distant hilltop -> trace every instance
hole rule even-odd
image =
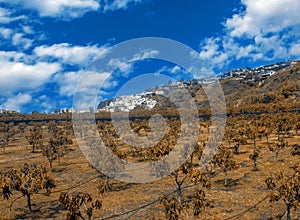
[[[252,68],[248,67],[235,69],[225,72],[214,77],[197,79],[189,80],[183,80],[176,82],[170,82],[166,85],[158,86],[154,89],[148,89],[143,93],[117,97],[118,98],[103,101],[99,103],[98,107],[98,111],[102,111],[115,112],[115,111],[128,112],[134,109],[139,106],[140,108],[149,110],[154,108],[157,103],[157,96],[163,96],[165,91],[172,87],[182,88],[186,88],[192,91],[200,85],[205,85],[212,84],[218,81],[222,82],[228,80],[238,81],[243,82],[249,85],[260,84],[269,78],[277,72],[284,69],[291,68],[299,61],[288,61],[286,62],[279,62],[271,65],[263,66]],[[193,98],[196,95],[192,94]]]
[[[226,72],[220,75],[220,79],[227,78],[235,78],[233,77],[242,78],[246,78],[254,80],[257,79],[261,79],[272,76],[274,73],[280,70],[291,67],[297,63],[297,61],[288,61],[286,62],[279,62],[275,64],[264,66],[254,68],[250,68],[250,67],[234,69]]]
[[[14,110],[0,109],[0,115],[11,115],[20,114],[20,112]]]

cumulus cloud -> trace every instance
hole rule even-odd
[[[44,100],[40,100],[35,98],[32,98],[44,91],[44,87],[51,79],[53,75],[62,69],[60,63],[49,63],[38,61],[36,57],[25,54],[21,52],[11,51],[0,51],[0,104],[1,108],[2,108],[20,111],[30,104],[31,107],[36,106],[41,109],[49,110],[51,103],[51,99],[48,103]],[[37,104],[37,100],[39,103]]]
[[[201,59],[205,60],[209,60],[212,64],[216,65],[220,68],[224,67],[227,64],[228,60],[228,50],[227,53],[222,51],[224,50],[222,49],[228,49],[224,47],[226,46],[221,44],[223,44],[223,43],[221,38],[215,38],[211,37],[213,38],[208,38],[203,41],[200,46],[201,48],[200,54],[199,54]]]
[[[2,38],[1,40],[7,44],[14,46],[19,50],[26,50],[30,49],[35,41],[39,39],[33,36],[34,32],[31,28],[27,26],[25,29],[21,27],[20,29],[19,27],[11,28],[1,27],[0,30],[0,38]]]
[[[32,60],[33,59],[29,56],[21,52],[11,51],[0,51],[0,63],[15,62],[19,62],[30,63]]]
[[[76,100],[74,104],[73,108],[79,110],[86,110],[93,107],[97,106],[99,99],[99,95],[97,99],[97,95],[106,93],[102,90],[103,88],[104,82],[106,86],[111,83],[107,81],[111,74],[107,72],[85,71],[81,71],[77,72],[71,72],[63,74],[58,74],[54,79],[59,83],[60,87],[60,92],[62,95],[64,91],[66,96],[72,96],[76,94]]]
[[[21,107],[26,104],[30,103],[32,100],[32,98],[30,94],[27,94],[19,93],[15,96],[13,96],[7,99],[8,100],[1,105],[0,104],[1,108],[12,110],[20,111]]]
[[[79,17],[89,11],[93,11],[98,10],[100,5],[98,1],[96,0],[42,0],[44,1],[38,0],[16,0],[12,1],[8,0],[0,0],[0,2],[4,2],[13,6],[17,5],[26,9],[31,9],[36,10],[39,14],[40,16],[45,17],[45,16],[52,17],[58,17],[64,19],[69,19]]]
[[[35,32],[31,26],[25,25],[21,27],[23,28],[22,29],[25,34],[34,34]]]
[[[55,109],[57,104],[54,100],[53,102],[53,98],[49,97],[45,95],[41,95],[41,96],[34,98],[34,102],[35,106],[38,106],[43,109],[43,112],[48,112],[46,113],[53,112],[53,109]]]
[[[145,49],[147,50],[143,50],[136,54],[134,56],[132,60],[141,60],[151,58],[155,58],[159,53],[159,51],[155,50]]]
[[[21,33],[17,33],[13,35],[12,39],[12,43],[14,46],[24,48],[22,49],[26,50],[31,47],[34,40],[27,38]]]
[[[16,93],[26,91],[33,91],[39,87],[45,84],[51,77],[55,73],[61,69],[60,65],[56,63],[50,63],[38,62],[32,65],[17,61],[12,61],[2,60],[0,67],[0,92],[1,96],[9,96]]]
[[[11,20],[10,16],[10,12],[9,11],[5,9],[0,7],[0,23],[9,23]]]
[[[81,101],[76,103],[79,105],[73,106],[76,109],[81,109],[85,110],[97,103],[96,96],[98,95],[97,100],[102,97],[99,96],[105,95],[113,90],[118,84],[118,79],[121,77],[127,77],[132,72],[135,62],[141,60],[154,57],[158,54],[158,51],[152,50],[143,50],[138,53],[132,55],[132,57],[125,57],[109,58],[105,57],[106,51],[110,51],[110,48],[102,48],[100,58],[105,58],[107,62],[105,66],[99,66],[96,71],[87,70],[64,72],[58,73],[53,77],[53,81],[59,85],[59,92],[60,96],[71,97],[76,93],[78,98],[79,96]],[[56,49],[61,47],[61,46],[69,48],[70,45],[59,45],[51,48],[50,50],[43,48],[39,48],[35,50],[37,55],[42,56],[50,55],[61,58],[65,62],[72,60],[76,60],[76,57],[72,57],[78,55],[78,51],[68,50],[61,51]],[[95,49],[98,55],[99,52],[97,47],[91,47],[94,48],[90,51],[86,48],[79,48],[84,52],[75,63],[83,63]]]
[[[290,50],[291,55],[296,56],[300,56],[300,42],[297,43],[293,45],[292,46]]]
[[[103,95],[107,95],[108,93],[107,89],[111,89],[115,87],[119,83],[115,79],[111,77],[111,73],[107,72],[102,72],[90,71],[87,70],[83,71],[76,71],[61,73],[56,74],[53,78],[53,81],[59,85],[59,93],[60,97],[64,97],[62,100],[73,98],[76,93],[77,102],[71,107],[78,110],[87,110],[91,107],[97,106]],[[70,105],[70,103],[63,102],[59,105]]]
[[[44,85],[58,86],[59,91],[50,91],[55,95],[60,98],[64,97],[71,98],[74,94],[77,83],[81,73],[79,69],[91,59],[95,57],[101,57],[105,55],[109,49],[108,47],[86,46],[75,46],[68,44],[56,44],[51,46],[43,45],[35,48],[31,55],[22,52],[12,51],[0,51],[0,102],[1,106],[8,107],[16,109],[20,109],[23,104],[19,102],[14,106],[12,106],[12,100],[14,100],[18,94],[28,94],[32,96],[39,96],[48,89]],[[90,80],[89,84],[87,81],[80,91],[83,90],[88,94],[100,86],[96,83],[98,83],[109,74],[100,73],[88,74]],[[53,106],[57,105],[57,101],[53,100],[39,99],[35,98],[31,104],[33,106],[38,106],[46,111],[50,111]],[[71,65],[75,72],[67,72],[65,64]],[[29,28],[26,28],[27,33],[33,31]],[[21,40],[15,42],[16,44],[21,42]],[[39,105],[35,102],[41,103]]]
[[[250,37],[254,37],[260,34],[267,34],[271,32],[275,33],[276,32],[281,31],[286,28],[289,28],[296,25],[299,25],[300,17],[300,2],[296,0],[255,0],[257,1],[249,0],[242,0],[242,3],[246,6],[246,10],[240,14],[236,14],[225,22],[225,26],[229,31],[230,36],[239,37],[243,35],[246,35]]]
[[[122,74],[124,76],[128,76],[129,74],[133,69],[134,63],[128,61],[123,59],[116,58],[112,58],[108,63],[108,65],[111,69],[113,71],[118,69]]]
[[[0,23],[5,24],[25,18],[25,16],[13,16],[11,12],[10,11],[10,10],[0,7]],[[1,0],[0,1],[1,3]]]
[[[193,78],[192,74],[188,71],[190,70],[186,70],[177,65],[173,65],[175,66],[164,66],[156,71],[155,72],[154,74],[160,74],[167,75],[176,81],[181,80],[183,78]]]
[[[282,59],[289,59],[298,58],[299,54],[297,51],[298,40],[300,36],[300,2],[296,0],[242,0],[243,9],[224,22],[224,32],[223,36],[214,37],[210,37],[203,40],[200,45],[200,58],[208,60],[212,65],[220,69],[227,65],[234,60],[246,59],[250,61],[272,61]]]
[[[37,11],[41,17],[52,17],[61,19],[66,20],[77,18],[82,16],[86,13],[92,11],[97,11],[104,12],[113,11],[121,9],[127,9],[130,5],[134,5],[138,4],[142,2],[142,0],[116,0],[112,1],[104,0],[12,0],[14,1],[8,0],[0,0],[0,2],[6,3],[10,5],[15,6],[21,7],[25,9],[29,9]],[[3,16],[3,21],[6,22],[7,20],[7,13],[10,13],[4,11],[1,17],[1,9],[0,12],[0,23]]]
[[[122,74],[120,75],[127,77],[133,70],[135,62],[141,61],[145,59],[151,58],[155,58],[159,53],[159,51],[155,50],[145,49],[147,50],[142,50],[131,57],[126,57],[112,58],[108,61],[107,66],[108,67],[110,72],[113,73],[113,71],[117,70],[121,71],[116,75]]]
[[[0,35],[5,39],[9,39],[10,38],[12,34],[12,30],[8,28],[0,28]]]
[[[13,16],[11,11],[7,10],[9,9],[4,9],[0,7],[0,25],[2,22],[2,26],[0,28],[0,37],[11,44],[12,45],[19,49],[23,49],[25,50],[29,49],[32,45],[34,41],[35,40],[28,38],[31,34],[31,38],[35,32],[34,32],[33,28],[27,25],[22,26],[22,25],[11,27],[11,22],[23,19],[24,20],[19,23],[22,24],[25,20],[26,16]]]
[[[61,96],[65,96],[69,97],[73,96],[78,82],[80,76],[80,72],[77,72],[73,71],[71,72],[56,74],[53,79],[55,82],[59,84],[59,92]]]
[[[26,50],[31,47],[31,46],[34,41],[34,40],[27,37],[30,35],[32,36],[35,33],[33,29],[33,28],[28,25],[23,25],[21,24],[26,22],[28,23],[32,22],[28,20],[26,16],[23,15],[19,16],[14,16],[14,15],[16,11],[15,9],[11,9],[11,10],[0,7],[0,25],[1,23],[0,32],[0,37],[11,44],[19,49],[23,49]],[[18,20],[19,24],[20,25],[14,25],[13,29],[12,27],[12,22],[17,21]],[[0,0],[0,4],[1,2],[3,0]]]
[[[103,11],[105,12],[110,11],[114,11],[120,9],[124,9],[128,8],[130,4],[131,4],[135,5],[140,3],[143,1],[141,0],[113,0],[115,1],[107,2],[109,1],[104,1]]]
[[[66,64],[79,65],[83,65],[88,63],[92,59],[96,57],[100,58],[104,56],[109,50],[110,49],[104,46],[103,47],[91,46],[73,46],[67,43],[62,43],[60,44],[56,44],[49,46],[44,45],[35,48],[34,51],[35,54],[40,57],[51,58],[55,58],[61,61]]]

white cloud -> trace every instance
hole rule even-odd
[[[28,38],[24,37],[25,36],[21,33],[17,33],[13,35],[12,40],[12,44],[17,47],[21,47],[25,50],[26,50],[31,47],[34,40],[32,40]]]
[[[7,0],[0,0],[0,2],[4,2],[11,5],[17,5],[24,8],[36,10],[38,12],[40,16],[57,17],[64,19],[69,19],[79,17],[89,11],[94,11],[99,9],[99,2],[95,0],[13,0],[15,1]]]
[[[24,62],[8,61],[2,60],[0,67],[0,96],[9,96],[15,93],[27,91],[31,91],[32,92],[37,89],[44,84],[50,79],[52,75],[61,69],[60,65],[56,63],[50,64],[51,63],[38,62],[35,64],[31,65],[23,63]]]
[[[293,45],[292,46],[290,49],[290,54],[294,56],[300,56],[300,42],[297,43]]]
[[[107,65],[107,67],[111,68],[108,70],[113,73],[114,70],[119,69],[123,77],[124,76],[128,76],[132,71],[134,67],[135,62],[141,61],[148,58],[155,58],[159,53],[160,52],[156,50],[152,50],[146,49],[148,50],[142,50],[131,57],[126,57],[114,58],[110,59]]]
[[[23,23],[28,22],[26,23],[31,23],[31,21],[24,15],[18,16],[14,16],[15,12],[16,14],[16,9],[8,9],[0,7],[0,25],[1,23],[0,32],[0,37],[5,40],[10,44],[18,48],[18,49],[22,49],[26,50],[30,48],[34,40],[28,38],[28,35],[32,35],[35,33],[32,27],[31,27],[27,25],[23,25]],[[15,22],[13,21],[18,21],[20,25],[14,25],[13,29],[10,22]],[[4,1],[0,0],[0,3]]]
[[[210,63],[214,65],[217,65],[218,68],[221,68],[228,64],[228,50],[226,54],[223,50],[222,50],[225,45],[223,45],[222,39],[218,38],[207,38],[200,44],[201,50],[199,55],[201,60],[209,60]],[[233,47],[228,47],[231,48]]]
[[[30,63],[32,61],[32,57],[29,56],[21,52],[11,51],[0,51],[0,62],[3,67],[3,63],[10,62],[16,62],[20,61],[26,63]]]
[[[175,74],[180,72],[181,71],[182,71],[180,67],[176,65],[177,66],[175,66],[169,71],[173,74]]]
[[[152,50],[146,49],[148,50],[143,50],[136,54],[134,56],[132,60],[143,60],[149,58],[155,58],[159,53],[160,52],[156,50]]]
[[[103,11],[107,12],[108,11],[114,11],[120,9],[126,9],[128,8],[130,4],[134,4],[134,5],[138,4],[142,2],[142,0],[115,0],[110,3],[109,4],[106,0],[105,3],[107,4],[104,4],[103,9]]]
[[[54,78],[60,86],[60,94],[62,95],[71,96],[76,94],[77,101],[75,103],[74,109],[78,109],[85,110],[98,104],[98,100],[96,100],[97,95],[105,93],[102,89],[110,83],[109,78],[111,74],[107,72],[83,71],[78,72],[73,72],[61,74],[56,75]],[[79,79],[80,77],[80,81],[78,81]]]
[[[35,54],[40,57],[51,57],[56,58],[67,64],[79,65],[83,65],[88,63],[92,59],[96,57],[100,58],[104,56],[109,50],[110,49],[106,47],[88,46],[73,46],[67,43],[63,43],[59,44],[55,44],[51,46],[40,46],[35,48],[34,51]]]
[[[163,74],[161,75],[166,75],[170,77],[175,80],[181,80],[183,78],[194,78],[189,70],[186,70],[177,65],[173,66],[164,66],[157,70],[154,74],[156,75]]]
[[[34,30],[29,26],[24,26],[22,27],[16,27],[12,28],[0,27],[0,39],[4,40],[5,43],[8,44],[15,46],[18,50],[25,50],[30,49],[33,44],[33,42],[40,39],[39,37],[34,36]]]
[[[29,38],[32,38],[39,39],[34,36],[35,32],[32,27],[31,27],[27,25],[21,26],[21,25],[13,28],[9,27],[4,27],[6,26],[0,27],[0,37],[1,37],[8,43],[16,47],[16,48],[26,50],[30,48],[35,40]]]
[[[15,7],[21,7],[25,9],[29,9],[37,11],[41,17],[51,17],[66,20],[77,18],[82,16],[86,13],[92,11],[96,11],[105,12],[118,10],[123,9],[127,9],[131,5],[136,5],[143,2],[143,0],[112,0],[114,1],[106,0],[0,0],[0,2],[8,4]],[[0,9],[0,22],[10,22],[12,18],[9,18],[10,12],[4,9],[2,13]],[[20,18],[14,18],[15,20]]]
[[[224,35],[222,36],[208,38],[202,41],[200,45],[200,58],[208,61],[211,65],[220,69],[227,65],[234,60],[247,59],[250,61],[272,61],[280,59],[297,59],[299,55],[297,41],[300,36],[300,1],[296,0],[242,0],[244,10],[227,19],[224,23]]]
[[[69,97],[73,96],[75,92],[85,93],[88,94],[93,93],[97,90],[104,90],[116,86],[116,82],[110,77],[111,73],[106,72],[84,71],[73,71],[71,72],[60,73],[56,74],[53,78],[53,81],[59,84],[59,92],[61,96],[65,96]],[[78,88],[79,79],[81,79],[80,81],[80,85]],[[85,78],[81,78],[84,74]]]
[[[78,82],[80,76],[80,72],[66,72],[68,73],[64,73],[56,74],[53,79],[55,82],[59,84],[59,92],[61,96],[65,96],[69,97],[73,96]]]
[[[46,113],[52,112],[53,112],[53,111],[56,107],[56,102],[53,100],[54,99],[45,95],[42,95],[34,99],[34,102],[35,106],[38,106],[43,109],[43,112],[48,112]]]
[[[1,105],[0,106],[5,109],[12,110],[20,111],[21,107],[26,104],[30,103],[32,100],[32,98],[30,94],[27,94],[19,93],[15,96],[13,96],[7,99],[8,100]]]
[[[5,24],[9,23],[13,21],[17,21],[18,20],[23,19],[26,17],[24,16],[15,16],[17,17],[12,16],[12,13],[8,10],[4,8],[0,7],[0,23]]]
[[[130,62],[124,59],[115,58],[111,58],[113,59],[109,60],[108,65],[111,69],[111,71],[113,71],[117,69],[122,73],[122,75],[126,76],[132,71],[134,64],[133,62]]]
[[[11,20],[10,16],[10,12],[7,10],[3,8],[0,8],[0,23],[9,23]]]
[[[225,26],[229,31],[231,36],[235,37],[239,37],[245,35],[252,37],[261,34],[266,34],[272,32],[277,32],[295,25],[299,25],[300,17],[300,1],[296,0],[242,0],[242,2],[246,7],[245,12],[241,14],[236,14],[231,18],[226,21]]]
[[[17,94],[28,94],[34,97],[39,96],[43,93],[45,85],[49,83],[53,85],[58,84],[59,89],[56,94],[61,98],[64,97],[71,98],[74,94],[75,90],[81,71],[67,72],[64,68],[64,64],[70,64],[76,69],[80,69],[82,66],[76,66],[86,64],[91,58],[98,57],[103,57],[110,48],[104,47],[99,48],[96,46],[74,46],[67,44],[58,44],[50,46],[45,45],[35,48],[31,55],[20,52],[12,51],[0,51],[0,104],[6,108],[12,108],[17,109],[22,108],[23,103],[17,102],[15,106],[12,105],[13,100],[17,100]],[[88,74],[89,81],[85,81],[83,85],[79,90],[88,100],[92,100],[92,98],[89,94],[96,91],[102,82],[111,73],[92,73]],[[31,104],[31,106],[38,106],[46,111],[50,111],[59,101],[55,100],[44,100],[35,98]],[[21,38],[14,41],[16,45],[21,45]],[[108,83],[109,79],[102,88],[106,88],[105,86],[113,85],[113,83]]]
[[[8,28],[0,28],[0,35],[5,39],[9,39],[10,38],[12,34],[12,30]]]
[[[26,25],[22,27],[24,33],[27,34],[34,34],[35,32],[31,26]]]

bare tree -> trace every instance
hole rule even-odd
[[[291,220],[291,208],[297,209],[298,206],[299,208],[299,194],[300,184],[299,171],[296,171],[294,174],[290,175],[280,173],[271,177],[268,177],[265,182],[266,182],[268,188],[271,192],[270,195],[270,202],[273,202],[281,200],[285,203],[287,216],[287,220]]]
[[[30,134],[26,136],[26,138],[29,143],[32,147],[32,152],[34,152],[36,148],[37,148],[41,147],[43,143],[42,142],[42,128],[40,124],[38,123],[34,123],[32,127],[30,129]]]
[[[253,171],[257,171],[258,170],[257,161],[257,160],[259,156],[259,151],[254,149],[252,154],[249,155],[249,157],[253,162]]]
[[[96,209],[101,209],[102,205],[102,201],[96,200],[94,203],[92,197],[87,193],[86,193],[79,192],[75,194],[70,196],[69,195],[68,193],[62,193],[60,196],[59,200],[64,206],[68,211],[67,215],[66,220],[74,220],[79,219],[79,218],[84,220],[85,219],[83,215],[84,214],[86,214],[88,220],[92,220],[93,211]],[[84,210],[84,212],[81,211],[82,207]]]
[[[1,174],[0,178],[1,194],[3,194],[4,199],[8,199],[15,191],[20,191],[25,198],[26,196],[27,204],[27,208],[29,213],[32,211],[31,198],[32,195],[39,192],[40,190],[45,189],[47,194],[51,193],[51,189],[55,187],[55,182],[46,168],[42,166],[38,167],[39,166],[33,165],[29,166],[26,162],[21,169],[17,170],[13,169]]]
[[[228,149],[222,146],[221,146],[217,153],[214,157],[212,161],[212,163],[221,168],[221,169],[224,174],[224,186],[226,186],[228,185],[227,172],[229,171],[237,168],[237,166],[234,160],[233,161],[233,156],[232,152]]]

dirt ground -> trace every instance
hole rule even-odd
[[[125,183],[110,179],[111,190],[102,196],[98,195],[96,187],[99,180],[104,178],[99,172],[91,167],[74,140],[73,150],[62,158],[59,167],[57,161],[53,161],[53,176],[56,180],[57,186],[48,197],[42,192],[32,195],[32,213],[27,213],[26,200],[18,191],[7,200],[0,199],[0,219],[65,219],[67,212],[58,200],[61,192],[89,192],[93,199],[101,199],[104,205],[100,210],[96,210],[93,215],[95,219],[165,219],[164,209],[159,200],[165,195],[171,193],[176,189],[170,177],[166,177],[158,181],[145,184],[139,184]],[[229,186],[225,187],[223,181],[223,175],[217,168],[215,175],[212,179],[212,188],[206,191],[208,202],[205,210],[199,219],[280,219],[285,212],[285,206],[282,201],[270,203],[268,198],[269,192],[265,183],[265,179],[272,174],[280,172],[289,173],[293,172],[293,167],[299,160],[298,156],[290,156],[292,143],[300,143],[300,136],[295,134],[287,139],[289,146],[279,153],[279,159],[275,159],[275,153],[269,151],[264,138],[258,141],[258,146],[260,153],[258,160],[258,171],[252,171],[253,162],[248,158],[253,148],[252,143],[241,146],[240,154],[233,156],[239,167],[239,169],[228,172]],[[12,168],[21,168],[24,163],[30,164],[35,163],[48,165],[48,162],[39,149],[33,154],[24,136],[21,135],[9,144],[4,155],[0,150],[0,172]],[[186,186],[183,191],[184,198],[188,200],[196,187]],[[194,219],[191,209],[181,212],[181,219]],[[300,219],[300,210],[291,210],[292,219]],[[273,142],[276,136],[272,136],[269,141]]]

